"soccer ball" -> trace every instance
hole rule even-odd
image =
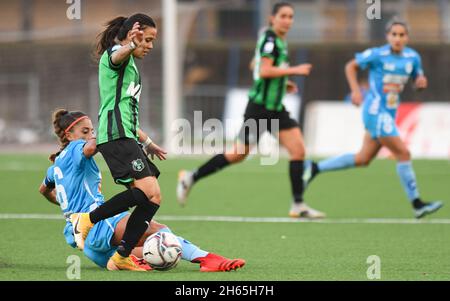
[[[157,232],[148,237],[144,243],[143,248],[143,257],[148,264],[155,270],[164,271],[170,270],[176,266],[180,260],[182,255],[182,248],[177,238],[174,234],[165,232]]]

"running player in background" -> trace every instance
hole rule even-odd
[[[408,40],[408,25],[404,22],[395,19],[387,25],[386,31],[388,44],[380,47],[372,48],[357,54],[355,58],[347,63],[345,70],[346,76],[352,92],[351,97],[352,103],[358,106],[363,103],[363,119],[366,131],[361,150],[355,154],[347,154],[324,160],[318,163],[307,161],[304,178],[306,186],[318,174],[329,171],[368,166],[375,157],[382,146],[386,146],[397,160],[397,171],[401,183],[413,207],[416,218],[420,218],[441,208],[443,204],[439,202],[425,203],[420,197],[416,182],[416,178],[411,161],[411,155],[405,144],[401,139],[395,123],[396,115],[400,99],[400,94],[410,78],[414,79],[415,87],[420,90],[427,88],[427,79],[422,68],[420,55],[413,49],[406,47]],[[369,77],[370,91],[363,100],[357,78],[357,71],[369,68]]]
[[[147,153],[157,156],[160,160],[164,160],[166,152],[154,143],[139,127],[139,100],[141,92],[141,77],[134,59],[143,59],[153,49],[153,43],[157,36],[156,25],[152,18],[144,14],[135,14],[129,17],[118,17],[108,22],[106,30],[101,33],[96,53],[100,57],[99,70],[100,107],[97,147],[102,154],[116,183],[124,185],[128,188],[90,213],[82,213],[76,212],[71,216],[76,244],[82,250],[84,246],[84,241],[94,224],[123,212],[132,207],[136,207],[129,219],[123,238],[112,259],[116,265],[121,269],[133,270],[138,268],[129,257],[131,252],[146,230],[148,225],[159,208],[161,197],[160,189],[157,179],[160,173],[158,169],[145,155],[138,143],[144,143]]]
[[[266,131],[279,136],[280,143],[288,150],[290,158],[289,170],[293,200],[289,216],[296,217],[321,218],[325,216],[322,212],[313,209],[306,205],[303,199],[303,183],[302,179],[305,153],[303,137],[298,123],[290,117],[282,102],[285,93],[297,93],[298,89],[295,83],[288,80],[288,76],[299,75],[308,76],[312,68],[311,64],[305,64],[289,67],[288,48],[286,37],[293,23],[294,10],[291,4],[282,2],[274,5],[270,19],[270,27],[263,33],[256,46],[254,70],[254,84],[249,94],[249,100],[244,117],[244,121],[256,121],[256,129],[250,129],[250,133],[244,123],[239,136],[240,143],[236,143],[231,151],[216,156],[194,171],[180,170],[177,189],[177,196],[180,204],[184,205],[190,190],[196,182],[230,165],[242,162],[248,155],[252,147],[257,144],[262,134]],[[279,120],[279,129],[271,129],[272,120]],[[267,120],[267,128],[260,127],[260,120]]]
[[[61,148],[60,152],[51,156],[52,166],[48,168],[46,177],[40,188],[40,192],[51,202],[59,206],[67,218],[74,212],[90,212],[105,203],[100,190],[101,180],[101,174],[93,157],[96,152],[96,138],[93,134],[94,130],[90,119],[83,112],[69,112],[62,109],[55,112],[53,116],[53,122],[55,133],[58,137]],[[123,212],[99,222],[90,230],[85,242],[83,252],[88,258],[101,267],[111,270],[119,269],[111,259],[122,239],[130,216],[129,212]],[[193,263],[200,263],[200,271],[211,272],[227,271],[237,269],[244,265],[245,261],[238,259],[231,260],[215,254],[204,251],[181,237],[177,237],[182,247],[182,258]],[[171,232],[167,226],[152,220],[148,225],[129,257],[139,269],[133,270],[145,271],[150,267],[142,261],[142,245],[147,237],[156,232]],[[66,241],[71,247],[76,247],[73,231],[73,226],[68,219],[64,231]]]

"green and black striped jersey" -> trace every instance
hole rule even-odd
[[[267,110],[274,111],[281,111],[283,107],[282,101],[286,91],[288,76],[273,78],[269,78],[265,79],[260,77],[261,58],[267,57],[273,60],[273,65],[280,68],[289,68],[288,47],[287,42],[279,38],[271,28],[268,28],[258,41],[255,52],[254,84],[249,93],[249,97],[250,101],[260,105],[264,105]]]
[[[117,66],[112,63],[111,58],[112,53],[122,46],[117,45],[104,52],[100,60],[99,67],[100,110],[99,111],[99,123],[97,137],[97,144],[101,144],[123,138],[130,138],[138,140],[137,131],[139,127],[139,99],[141,92],[141,78],[132,54],[128,60]]]

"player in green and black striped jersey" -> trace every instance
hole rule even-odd
[[[136,65],[133,56],[130,56],[127,62],[123,62],[119,65],[114,65],[111,60],[113,53],[121,48],[121,45],[114,45],[106,50],[101,57],[99,69],[100,105],[99,115],[98,144],[107,143],[122,138],[129,138],[138,140],[137,130],[139,129],[139,122],[138,117],[139,113],[138,104],[141,91],[141,81],[139,72]]]
[[[277,36],[277,35],[272,28],[268,28],[259,39],[257,44],[255,53],[253,74],[254,82],[253,86],[249,93],[249,101],[263,106],[270,111],[275,111],[279,112],[283,110],[283,106],[282,101],[285,95],[288,82],[288,75],[276,77],[262,77],[260,71],[263,58],[271,59],[273,66],[282,69],[287,69],[289,65],[288,48],[287,41]]]
[[[91,228],[97,223],[127,210],[132,207],[136,207],[131,215],[127,224],[123,238],[116,252],[111,258],[114,266],[119,269],[138,271],[142,270],[129,256],[132,249],[136,246],[159,207],[161,196],[158,182],[159,170],[148,158],[147,154],[155,155],[161,160],[165,160],[165,151],[155,144],[151,140],[139,127],[139,98],[141,91],[141,81],[139,72],[134,59],[142,59],[153,49],[153,43],[157,35],[156,25],[152,18],[144,14],[136,14],[129,17],[118,17],[107,23],[107,28],[100,36],[100,40],[97,47],[97,53],[100,58],[99,67],[100,110],[97,143],[97,148],[102,154],[116,182],[127,186],[127,190],[118,194],[102,205],[89,213],[76,213],[71,218],[73,225],[74,235],[82,237],[81,242],[85,239]],[[144,143],[146,154],[138,143]]]
[[[244,117],[244,124],[239,135],[240,143],[235,143],[233,151],[223,154],[217,155],[196,170],[192,171],[180,171],[177,189],[177,196],[180,203],[184,204],[191,188],[195,182],[232,164],[242,162],[248,155],[252,147],[257,144],[261,135],[267,131],[279,137],[279,141],[288,151],[290,155],[290,165],[289,169],[293,199],[292,207],[289,213],[290,217],[299,217],[320,218],[325,216],[323,213],[311,208],[304,203],[303,196],[304,185],[303,180],[305,150],[302,133],[297,122],[290,117],[282,102],[286,93],[298,93],[297,85],[288,80],[288,76],[297,75],[309,75],[312,65],[304,64],[290,67],[286,37],[293,23],[294,11],[292,4],[283,2],[276,4],[273,8],[270,27],[266,30],[259,39],[256,46],[254,64],[254,83],[249,93],[249,102]],[[251,126],[252,122],[256,126]]]

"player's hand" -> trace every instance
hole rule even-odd
[[[141,29],[140,31],[140,26],[139,22],[135,22],[131,30],[130,35],[131,40],[135,43],[135,45],[139,47],[143,40],[144,33]]]
[[[312,65],[310,64],[302,64],[294,67],[294,71],[296,75],[301,75],[308,76],[310,74],[312,69]]]
[[[427,88],[428,84],[427,78],[425,76],[421,75],[422,76],[418,76],[415,81],[415,86],[417,90],[422,90]]]
[[[360,106],[361,105],[363,101],[363,97],[360,91],[353,91],[351,94],[351,99],[352,103],[356,106]]]
[[[166,156],[167,152],[156,144],[152,142],[152,143],[148,145],[145,149],[147,155],[150,155],[152,160],[154,160],[155,155],[159,160],[166,160]]]
[[[287,83],[287,93],[294,94],[298,93],[299,92],[297,84],[295,82],[288,80]]]

